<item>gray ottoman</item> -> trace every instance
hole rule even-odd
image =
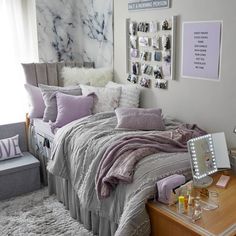
[[[0,200],[6,199],[12,197],[39,189],[40,188],[39,161],[32,155],[28,152],[23,152],[24,156],[17,158],[6,160],[0,162]]]

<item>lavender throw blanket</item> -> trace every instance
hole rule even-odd
[[[196,125],[183,124],[172,131],[164,131],[157,134],[135,135],[131,137],[126,137],[122,138],[107,149],[101,161],[97,172],[96,179],[96,188],[98,195],[100,199],[104,198],[109,197],[110,193],[115,187],[119,182],[131,183],[133,179],[133,174],[136,163],[146,156],[156,153],[161,152],[166,152],[170,153],[179,152],[187,152],[187,141],[192,138],[200,136],[207,133],[196,126]]]

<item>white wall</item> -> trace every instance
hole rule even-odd
[[[174,117],[189,123],[196,123],[202,128],[210,132],[219,132],[224,131],[226,135],[227,141],[229,147],[236,147],[236,134],[233,134],[233,129],[236,124],[236,16],[235,12],[236,6],[236,0],[230,0],[226,1],[218,0],[172,0],[171,8],[160,10],[149,10],[132,12],[127,10],[127,0],[114,0],[114,62],[115,80],[122,83],[127,83],[126,64],[126,18],[130,18],[138,21],[155,20],[168,16],[177,15],[176,54],[176,67],[175,80],[169,82],[167,91],[155,88],[148,89],[144,89],[142,93],[142,100],[141,105],[144,107],[162,107],[164,114]],[[182,28],[181,26],[183,21],[203,21],[206,20],[223,20],[223,28],[221,64],[221,78],[220,82],[211,82],[213,81],[190,79],[181,77],[181,52]]]

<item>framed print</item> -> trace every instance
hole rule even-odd
[[[182,77],[189,78],[202,79],[206,79],[214,81],[219,81],[220,63],[221,41],[222,21],[206,21],[204,22],[184,22],[182,26],[183,28],[182,54]]]
[[[128,0],[128,10],[139,10],[152,9],[158,9],[169,8],[170,6],[170,0]]]

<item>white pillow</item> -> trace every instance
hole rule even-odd
[[[99,87],[103,87],[110,81],[112,81],[113,77],[113,72],[111,68],[79,68],[73,67],[75,68],[67,67],[63,67],[61,73],[61,75],[63,79],[63,86],[68,86],[82,84],[94,86]]]
[[[121,95],[120,100],[119,107],[130,108],[138,108],[139,106],[140,90],[141,89],[134,85],[130,85],[120,84],[111,81],[105,86],[108,88],[117,88],[117,87],[121,88]]]
[[[120,98],[121,90],[121,88],[108,88],[96,87],[85,85],[80,85],[82,92],[83,95],[87,95],[91,93],[95,93],[94,106],[93,111],[94,115],[96,113],[108,111],[114,111],[114,109],[118,107]]]

